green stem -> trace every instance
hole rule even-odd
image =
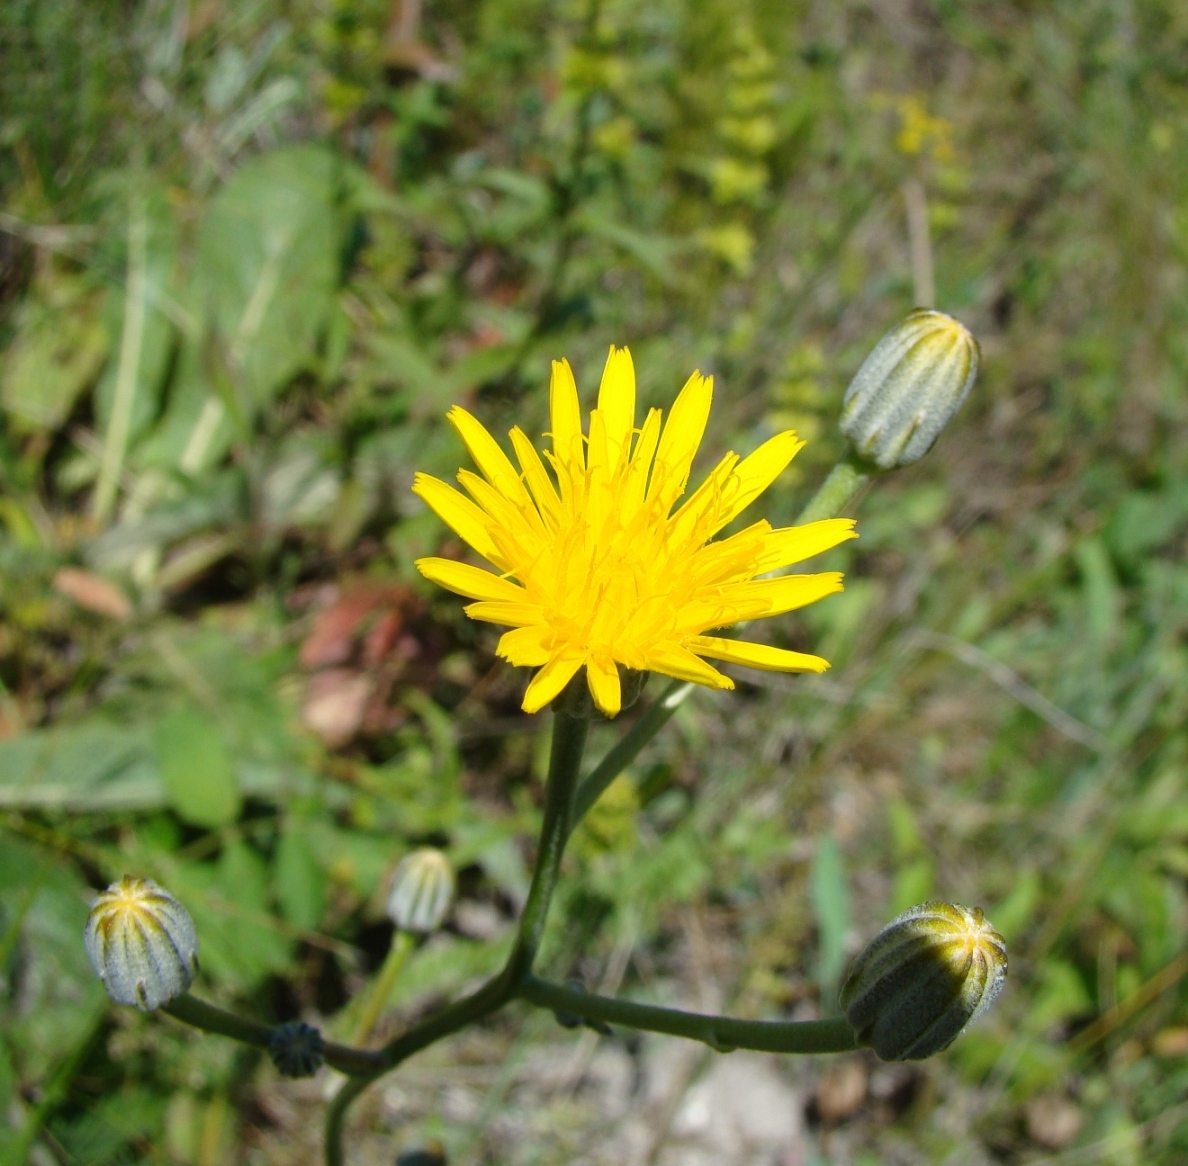
[[[182,1022],[205,1031],[230,1038],[249,1045],[268,1050],[275,1031],[274,1027],[238,1016],[186,993],[165,1005],[160,1009]],[[329,1042],[325,1042],[325,1063],[350,1076],[370,1075],[382,1070],[385,1062],[382,1054]]]
[[[695,689],[693,684],[674,679],[658,699],[638,718],[630,730],[623,736],[589,775],[580,782],[575,793],[571,816],[571,828],[577,825],[593,806],[604,791],[658,733]]]
[[[799,515],[796,523],[803,524],[836,516],[871,478],[871,470],[848,457],[838,462],[816,493]]]
[[[355,1046],[364,1046],[388,1002],[396,980],[413,947],[414,940],[410,933],[398,930],[393,935],[390,948],[357,1024],[353,1042]]]
[[[517,997],[522,983],[530,974],[537,953],[569,832],[571,811],[588,729],[588,720],[555,711],[542,826],[533,878],[519,925],[516,942],[503,969],[476,991],[401,1035],[373,1055],[382,1058],[382,1065],[345,1083],[328,1108],[325,1131],[325,1166],[344,1166],[343,1131],[348,1108],[372,1081],[433,1043],[492,1014]]]
[[[527,900],[521,916],[516,942],[502,975],[515,987],[530,973],[535,959],[569,833],[574,796],[589,726],[589,720],[559,711],[555,713],[543,819],[534,873]]]
[[[816,1054],[846,1052],[858,1047],[854,1033],[844,1019],[798,1022],[754,1021],[688,1012],[599,996],[529,975],[518,991],[521,998],[537,1006],[594,1020],[700,1041],[718,1051],[732,1051],[738,1048],[785,1054]]]

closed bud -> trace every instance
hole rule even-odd
[[[990,1006],[1002,988],[1008,970],[1005,940],[988,924],[981,910],[931,901],[904,912],[878,934],[858,958],[841,991],[841,1007],[860,1043],[871,1047],[882,1060],[920,1060],[944,1049]]]
[[[325,1043],[321,1033],[317,1028],[304,1022],[296,1021],[280,1025],[274,1031],[269,1042],[269,1054],[281,1075],[293,1078],[313,1077],[324,1062]]]
[[[150,1012],[184,994],[192,984],[197,967],[198,940],[193,921],[181,903],[149,879],[125,877],[99,895],[90,912],[84,934],[85,946],[91,963],[112,1000]]]
[[[388,916],[397,928],[403,931],[429,933],[439,928],[449,912],[455,891],[455,876],[452,866],[444,853],[432,847],[425,847],[412,852],[401,861],[393,875],[387,906]]]
[[[841,429],[861,458],[883,470],[910,465],[926,454],[966,397],[977,375],[979,347],[967,329],[955,319],[932,309],[917,309],[889,331],[868,355],[846,390],[840,422]]]

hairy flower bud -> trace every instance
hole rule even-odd
[[[944,1049],[996,999],[1007,975],[1007,953],[1004,939],[992,929],[981,911],[942,902],[930,902],[909,909],[884,928],[859,956],[843,987],[839,1002],[860,1043],[870,1046],[884,1060],[920,1060]]]
[[[197,968],[198,937],[191,917],[181,903],[149,879],[125,877],[98,895],[89,916],[83,937],[90,961],[113,1001],[151,1012],[185,993],[191,985]]]
[[[449,911],[455,891],[455,877],[452,866],[443,852],[430,846],[417,850],[406,856],[397,867],[392,879],[387,905],[387,914],[397,928],[403,931],[429,933],[440,927]]]
[[[861,458],[884,470],[913,464],[927,452],[963,402],[973,384],[978,369],[979,351],[976,341],[960,322],[934,309],[917,309],[889,331],[868,355],[846,390],[839,426]]]
[[[293,1078],[313,1077],[324,1062],[325,1043],[321,1033],[317,1028],[304,1022],[296,1021],[280,1025],[275,1029],[269,1042],[269,1054],[281,1075]]]

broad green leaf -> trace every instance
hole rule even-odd
[[[38,296],[27,300],[16,313],[16,336],[3,355],[0,377],[0,401],[17,427],[28,430],[55,430],[66,420],[82,392],[96,376],[108,351],[107,335],[99,321],[99,299],[79,278],[59,275],[42,287]]]
[[[265,532],[276,536],[289,530],[324,525],[333,513],[341,485],[341,472],[334,460],[336,452],[332,442],[323,434],[308,431],[293,433],[283,442],[263,475],[259,490],[259,520]]]
[[[206,715],[191,709],[181,709],[165,717],[157,724],[154,739],[160,774],[171,803],[182,818],[194,824],[213,828],[227,824],[237,818],[241,799],[228,751],[219,725]]]
[[[275,893],[284,918],[294,926],[307,931],[319,926],[325,908],[326,892],[326,880],[303,822],[298,818],[291,817],[286,822],[277,844],[273,867]]]
[[[935,885],[935,864],[930,857],[919,857],[909,862],[896,872],[888,913],[892,918],[911,907],[927,901],[933,896]]]
[[[199,231],[196,276],[198,294],[220,342],[227,373],[241,393],[241,408],[252,415],[309,361],[332,306],[339,276],[338,163],[331,153],[313,145],[280,149],[246,164],[212,201]]]
[[[0,743],[0,807],[82,810],[149,807],[162,805],[165,797],[152,754],[150,735],[142,728],[95,720],[84,723],[28,732]]]
[[[176,470],[196,479],[219,463],[229,449],[234,438],[235,428],[227,405],[210,382],[204,362],[204,348],[198,342],[187,339],[181,345],[167,407],[158,424],[136,449],[134,460],[138,466]]]
[[[39,850],[7,834],[0,843],[0,919],[17,928],[15,937],[0,923],[0,934],[14,957],[5,962],[0,999],[0,1023],[19,1079],[41,1082],[73,1050],[87,1040],[105,1008],[107,998],[86,957],[81,938],[92,894],[69,865],[53,852]]]
[[[834,1008],[834,999],[846,958],[846,942],[851,923],[850,897],[842,853],[835,839],[827,835],[820,840],[811,870],[811,899],[818,927],[819,943],[818,980],[825,1008]]]
[[[177,868],[171,877],[171,890],[182,900],[193,917],[200,939],[200,957],[203,969],[232,988],[247,990],[270,974],[282,971],[288,966],[290,945],[283,933],[282,925],[269,908],[269,882],[267,866],[258,853],[238,838],[225,847],[217,863],[189,863]]]

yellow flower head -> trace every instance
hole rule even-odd
[[[660,409],[650,410],[641,428],[635,429],[635,374],[628,350],[612,347],[584,437],[576,385],[568,362],[553,362],[550,392],[552,450],[544,452],[552,475],[521,428],[510,433],[520,472],[475,417],[457,406],[447,415],[483,476],[462,469],[457,476],[470,498],[438,479],[418,473],[412,490],[500,574],[441,558],[422,558],[415,564],[427,579],[476,601],[465,608],[469,617],[513,628],[501,637],[497,652],[513,664],[538,668],[523,700],[524,711],[537,712],[556,697],[584,664],[592,699],[605,716],[614,717],[622,707],[618,664],[729,690],[734,683],[701,657],[775,671],[824,671],[829,664],[817,656],[706,635],[706,631],[799,608],[842,589],[840,572],[757,579],[856,537],[851,519],[833,519],[777,530],[762,520],[721,541],[709,541],[772,484],[803,444],[792,431],[780,433],[743,460],[730,452],[679,507],[709,415],[713,380],[694,372],[682,389],[662,429]]]

